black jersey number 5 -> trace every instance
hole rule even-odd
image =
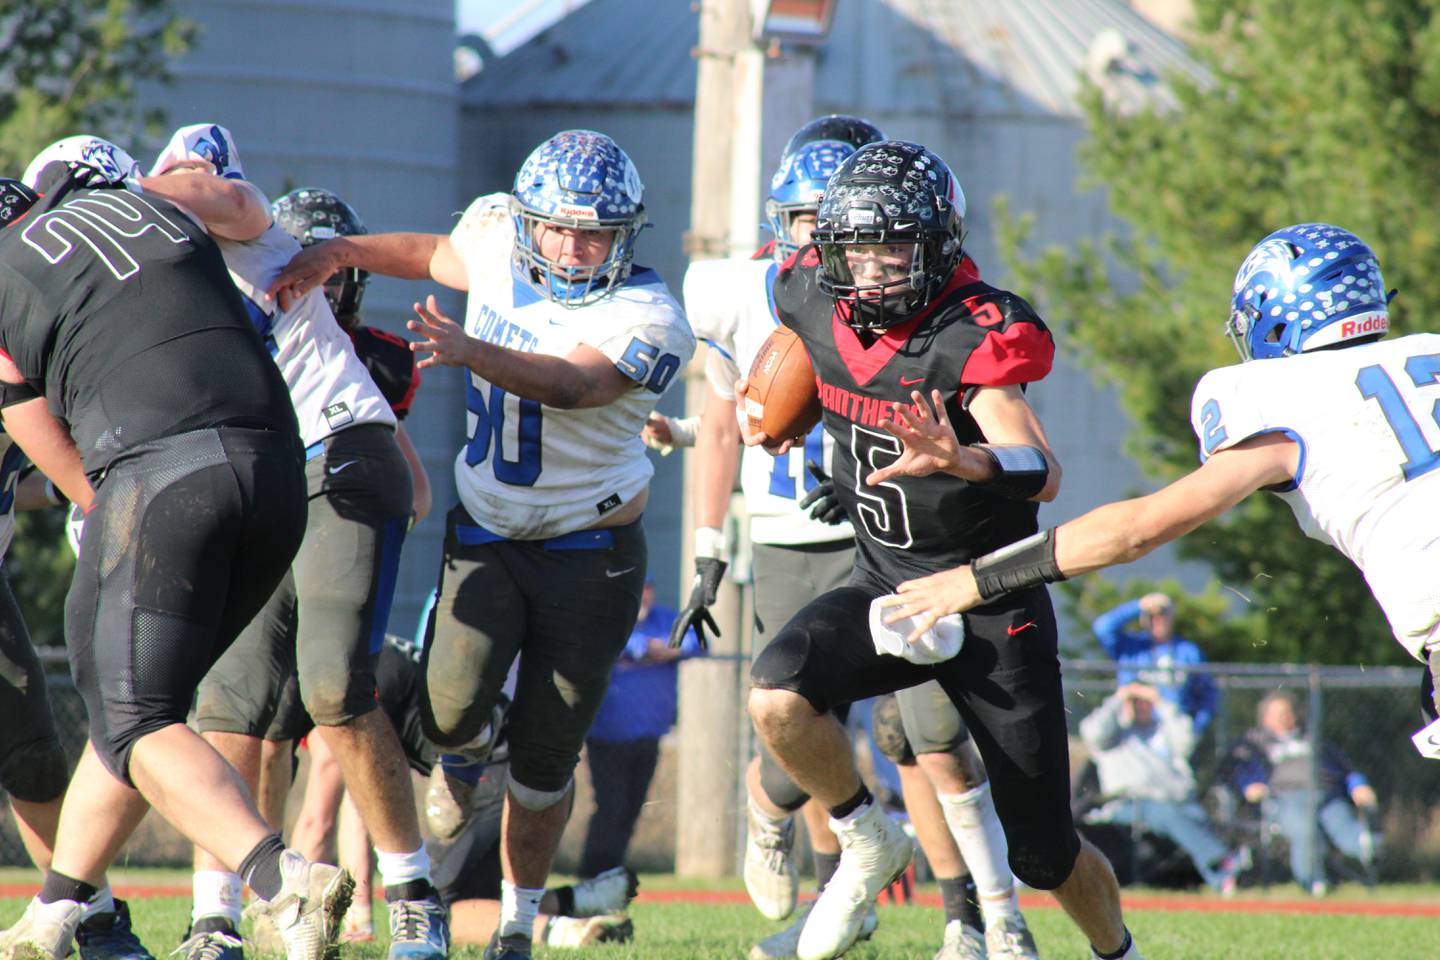
[[[900,549],[909,548],[913,543],[908,514],[908,507],[904,490],[896,483],[888,481],[872,486],[866,484],[865,477],[873,470],[888,466],[902,455],[901,442],[892,435],[868,430],[852,423],[851,453],[856,464],[855,493],[858,499],[857,511],[867,534],[874,540],[884,545]]]

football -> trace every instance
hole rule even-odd
[[[745,408],[751,432],[762,431],[776,441],[803,438],[821,418],[820,399],[813,369],[800,338],[786,327],[778,327],[769,336],[757,354],[749,372]]]

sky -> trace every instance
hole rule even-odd
[[[551,23],[569,9],[583,5],[588,0],[457,0],[457,27],[461,34],[474,32],[485,35],[497,52],[502,55]],[[498,25],[504,25],[513,12],[534,6],[534,12],[517,20],[499,37],[489,36],[488,30]]]

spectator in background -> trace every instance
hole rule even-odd
[[[1265,818],[1278,824],[1289,845],[1291,871],[1297,882],[1317,897],[1327,892],[1323,850],[1312,850],[1312,839],[1325,838],[1345,855],[1366,863],[1368,859],[1364,839],[1369,832],[1356,811],[1376,808],[1377,794],[1339,749],[1321,741],[1318,758],[1313,757],[1312,743],[1300,723],[1297,700],[1288,690],[1267,692],[1257,707],[1257,724],[1230,750],[1227,761],[1232,783],[1248,803],[1261,804]],[[1312,792],[1310,767],[1313,759],[1316,765]]]
[[[578,875],[585,879],[623,865],[626,852],[656,768],[660,738],[675,724],[677,712],[677,660],[701,652],[694,632],[687,633],[682,647],[671,649],[667,642],[678,611],[654,604],[654,581],[645,581],[636,625],[611,675],[609,687],[585,741],[596,806],[589,824]]]
[[[1120,605],[1095,619],[1091,627],[1106,654],[1123,667],[1117,674],[1117,684],[1123,687],[1136,681],[1152,685],[1168,701],[1175,704],[1192,719],[1194,735],[1198,738],[1212,722],[1218,702],[1218,692],[1214,679],[1207,674],[1187,671],[1185,666],[1205,662],[1205,657],[1197,645],[1174,634],[1174,603],[1168,595],[1155,592]],[[1137,619],[1141,630],[1126,629]]]
[[[1227,895],[1233,893],[1236,875],[1244,864],[1246,851],[1231,852],[1215,835],[1195,794],[1195,776],[1188,759],[1196,741],[1192,720],[1155,687],[1133,681],[1121,687],[1081,722],[1080,733],[1096,762],[1104,804],[1084,817],[1087,823],[1135,824],[1172,841],[1188,855],[1202,879],[1212,888]]]

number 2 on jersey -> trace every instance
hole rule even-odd
[[[500,387],[489,385],[488,404],[480,389],[471,380],[466,387],[467,409],[477,417],[475,428],[466,448],[466,464],[472,466],[483,462],[490,456],[493,444],[494,459],[491,465],[495,477],[502,482],[518,486],[533,486],[542,471],[542,411],[540,402],[507,395]],[[505,455],[505,431],[507,412],[512,407],[515,411],[517,450],[514,460]]]
[[[1411,480],[1440,466],[1440,454],[1430,447],[1415,416],[1389,374],[1379,364],[1363,367],[1357,374],[1355,382],[1363,397],[1377,401],[1406,458],[1402,468],[1406,481]],[[1405,371],[1416,388],[1433,385],[1440,381],[1440,354],[1411,356],[1404,364]],[[1440,399],[1436,399],[1429,412],[1431,419],[1440,425]]]

